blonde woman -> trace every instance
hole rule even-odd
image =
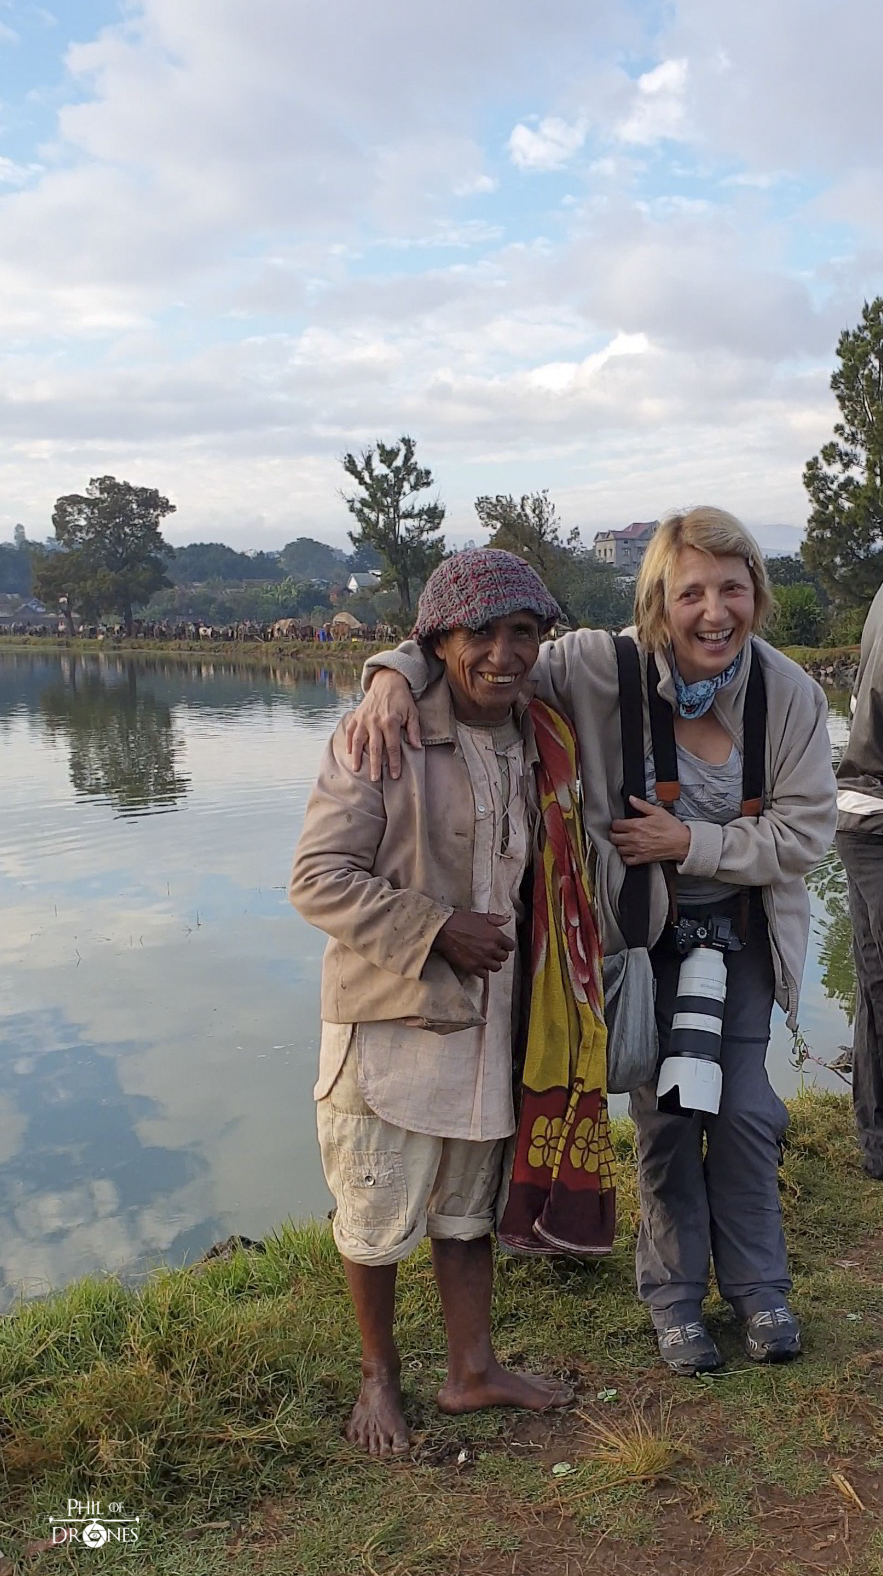
[[[744,1325],[746,1351],[757,1362],[785,1361],[800,1354],[800,1326],[787,1301],[791,1289],[776,1175],[787,1112],[769,1083],[765,1063],[774,1000],[794,1028],[809,931],[809,903],[804,877],[829,847],[837,818],[824,693],[799,667],[758,636],[772,605],[762,554],[746,527],[726,511],[704,505],[663,519],[643,559],[636,586],[634,636],[646,692],[648,659],[655,659],[657,693],[673,717],[680,794],[670,810],[656,800],[654,760],[645,705],[646,799],[632,800],[632,816],[625,819],[618,675],[612,638],[603,631],[578,629],[542,646],[534,673],[539,695],[572,719],[579,741],[585,824],[598,856],[597,893],[605,952],[624,949],[617,905],[628,865],[650,865],[650,940],[661,1060],[668,1046],[681,958],[675,950],[667,867],[679,916],[729,916],[745,943],[726,957],[728,984],[722,1027],[722,1096],[718,1114],[669,1114],[657,1108],[655,1078],[632,1094],[631,1111],[637,1129],[641,1204],[636,1283],[652,1317],[662,1359],[677,1373],[690,1375],[718,1368],[724,1360],[701,1315],[712,1262],[720,1291]],[[371,659],[366,670],[367,697],[350,727],[350,745],[356,758],[367,747],[373,776],[379,774],[385,748],[391,774],[398,774],[400,730],[416,743],[414,701],[428,682],[427,666],[421,650],[408,641],[395,651]],[[761,666],[767,700],[761,813],[743,814],[742,771],[745,702],[751,667]]]

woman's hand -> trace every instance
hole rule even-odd
[[[415,748],[422,747],[418,712],[408,684],[401,674],[388,668],[377,671],[366,696],[347,721],[345,733],[347,747],[355,772],[359,771],[366,746],[370,765],[370,781],[380,782],[385,749],[391,778],[399,778],[401,770],[401,733],[403,728],[409,743]]]
[[[680,863],[686,858],[690,848],[690,834],[688,825],[679,821],[664,807],[651,804],[632,794],[628,802],[641,813],[638,817],[614,820],[611,824],[611,840],[626,865],[637,865],[668,860]]]

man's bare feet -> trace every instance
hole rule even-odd
[[[401,1389],[398,1379],[392,1375],[363,1377],[360,1392],[345,1430],[346,1438],[372,1456],[386,1457],[405,1454],[410,1446],[410,1432],[403,1413]]]
[[[449,1414],[459,1414],[489,1407],[510,1406],[540,1412],[565,1407],[572,1401],[574,1392],[568,1384],[533,1375],[507,1370],[494,1360],[482,1374],[448,1377],[437,1396],[439,1408]]]

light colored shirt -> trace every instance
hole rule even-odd
[[[464,984],[486,1021],[479,1026],[441,1035],[396,1019],[367,1022],[354,1026],[360,1090],[371,1110],[398,1127],[435,1136],[485,1140],[506,1137],[514,1131],[512,1036],[514,1002],[518,979],[517,948],[499,971],[489,973],[487,980],[465,976]],[[475,826],[472,878],[472,910],[509,915],[503,933],[515,939],[516,925],[522,914],[519,892],[529,857],[536,806],[532,772],[525,770],[524,743],[514,721],[493,728],[457,723],[458,744],[467,766],[474,802]],[[328,1084],[323,1068],[341,1055],[343,1041],[349,1042],[353,1025],[324,1023],[317,1091]]]

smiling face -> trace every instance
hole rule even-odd
[[[713,677],[731,664],[751,633],[755,607],[754,584],[746,560],[738,555],[713,555],[691,547],[684,547],[678,552],[666,598],[666,618],[677,668],[687,683]]]
[[[461,628],[439,635],[435,642],[435,652],[444,663],[448,681],[453,695],[455,714],[462,723],[505,721],[537,658],[542,630],[538,615],[528,611],[521,611],[492,620],[478,631]]]

